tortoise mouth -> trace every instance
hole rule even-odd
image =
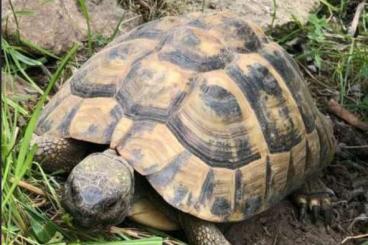
[[[127,214],[127,210],[123,200],[119,203],[114,204],[114,208],[108,205],[104,207],[92,206],[81,203],[76,200],[76,197],[72,195],[69,186],[65,186],[62,198],[62,206],[68,213],[72,215],[74,224],[83,229],[87,229],[90,231],[102,230],[112,225],[115,225],[123,222]]]

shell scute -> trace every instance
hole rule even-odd
[[[252,127],[252,121],[247,126],[247,121],[252,120],[248,112],[249,108],[240,103],[242,96],[229,78],[221,71],[212,71],[198,76],[193,89],[183,102],[177,112],[171,116],[168,122],[169,127],[185,146],[189,149],[196,155],[212,166],[233,168],[233,169],[250,162],[260,157],[259,147],[256,142],[252,142],[250,138],[254,134],[247,129]]]
[[[100,97],[98,98],[85,98],[79,108],[70,124],[69,135],[74,138],[95,143],[102,144],[109,144],[111,140],[112,134],[114,130],[116,125],[123,116],[123,110],[114,98],[106,98]]]
[[[208,35],[204,30],[183,26],[185,27],[178,28],[171,32],[164,46],[163,46],[158,54],[161,59],[173,63],[181,68],[198,72],[203,72],[217,69],[221,69],[225,67],[225,65],[233,59],[233,53],[218,39],[212,35]]]
[[[169,114],[173,110],[186,94],[190,88],[190,78],[191,72],[181,70],[176,66],[168,62],[163,61],[158,58],[157,54],[153,54],[148,58],[134,64],[125,78],[117,94],[117,99],[125,109],[126,113],[134,118],[142,118],[155,119],[161,121],[165,121]]]
[[[138,60],[152,53],[158,44],[156,41],[149,41],[137,40],[139,41],[121,43],[106,49],[98,53],[85,64],[81,68],[71,79],[71,89],[73,94],[86,98],[93,97],[113,97],[121,86],[120,84],[122,79],[128,72],[132,64]]]

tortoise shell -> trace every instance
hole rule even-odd
[[[38,122],[38,134],[48,134],[60,137],[68,137],[84,141],[108,145],[116,150],[137,172],[146,177],[155,190],[170,204],[176,208],[205,220],[217,222],[240,221],[264,210],[280,200],[293,190],[301,185],[304,179],[331,161],[334,150],[332,130],[323,115],[318,111],[295,63],[280,46],[266,38],[265,34],[255,25],[230,13],[217,13],[205,16],[196,14],[182,17],[168,17],[139,26],[116,40],[89,60],[63,87],[46,106]]]

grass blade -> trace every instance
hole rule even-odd
[[[18,156],[15,165],[15,170],[16,176],[14,176],[15,180],[11,186],[4,199],[2,203],[2,209],[8,203],[9,199],[14,191],[17,185],[26,172],[29,168],[32,161],[33,154],[37,148],[33,147],[29,152],[31,139],[36,126],[37,121],[47,97],[55,83],[58,81],[64,69],[69,61],[74,55],[78,49],[78,45],[75,45],[67,54],[62,61],[56,72],[53,74],[47,87],[36,106],[31,118],[26,128],[25,132],[24,137],[20,146]]]

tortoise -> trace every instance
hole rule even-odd
[[[126,216],[164,230],[183,228],[190,242],[194,244],[228,244],[216,223],[226,223],[244,220],[266,210],[302,186],[305,181],[331,162],[334,154],[335,144],[332,127],[327,118],[318,110],[295,62],[279,45],[269,39],[258,26],[228,11],[204,15],[194,14],[177,17],[167,17],[144,24],[121,36],[91,58],[71,77],[45,107],[38,121],[35,140],[38,145],[37,158],[42,159],[44,168],[49,171],[61,170],[71,172],[65,185],[63,204],[81,226],[101,228],[122,222]],[[143,215],[133,216],[143,209]]]

